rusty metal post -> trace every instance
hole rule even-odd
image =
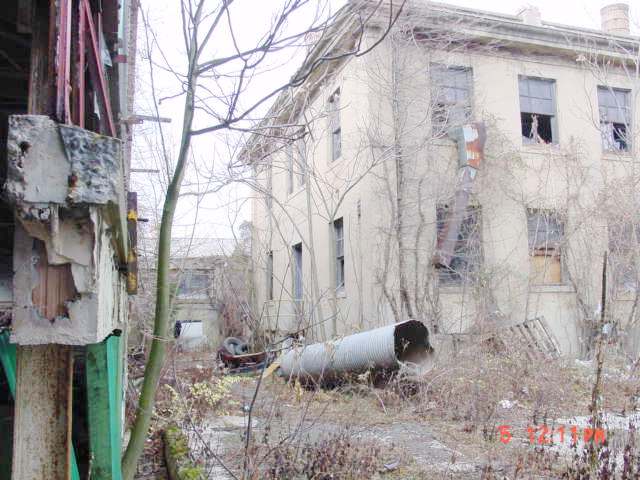
[[[137,201],[137,192],[128,192],[127,197],[127,222],[129,241],[129,247],[127,261],[127,293],[131,295],[137,294],[138,286],[137,242],[137,224],[138,220]]]
[[[59,122],[70,123],[70,79],[71,23],[72,11],[71,0],[60,0],[58,7],[58,30],[56,54],[56,116]]]
[[[465,125],[450,132],[449,136],[457,141],[459,157],[459,176],[452,206],[447,214],[442,235],[439,236],[433,262],[437,267],[449,267],[453,258],[461,226],[464,220],[469,202],[474,180],[484,155],[484,145],[486,137],[485,127],[482,122]]]

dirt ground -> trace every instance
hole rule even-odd
[[[577,417],[589,415],[595,367],[591,363],[565,359],[532,359],[507,352],[497,355],[475,350],[460,354],[449,363],[438,366],[417,382],[393,380],[382,386],[373,386],[367,376],[335,389],[306,389],[296,382],[288,382],[275,374],[263,380],[253,402],[259,375],[226,375],[213,366],[212,355],[175,355],[164,381],[180,394],[168,395],[165,388],[158,410],[157,429],[168,419],[177,416],[188,436],[194,462],[202,466],[207,478],[241,478],[240,471],[254,472],[249,478],[325,478],[446,479],[584,478],[571,473],[579,462],[569,440],[572,425],[581,444],[586,426]],[[637,418],[638,382],[636,368],[612,356],[605,369],[600,408],[617,419]],[[343,469],[333,477],[295,475],[291,473],[330,465]],[[195,384],[213,386],[211,391],[197,392],[188,389]],[[610,440],[628,432],[623,429],[606,431]],[[156,474],[138,478],[165,478],[159,466]],[[247,442],[249,412],[252,423]],[[562,426],[564,438],[562,442],[559,435]],[[176,405],[187,406],[186,412]]]

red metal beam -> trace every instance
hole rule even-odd
[[[85,53],[86,23],[82,2],[79,2],[78,7],[78,54],[77,77],[77,83],[75,95],[77,108],[76,115],[76,124],[83,129],[85,125]]]
[[[59,122],[70,123],[70,61],[71,21],[71,0],[59,0],[58,17],[58,29],[56,59],[56,116]]]
[[[98,103],[100,108],[102,120],[106,123],[107,129],[107,133],[113,137],[117,136],[115,125],[113,118],[108,90],[101,57],[100,43],[91,13],[91,9],[88,0],[81,0],[81,13],[85,18],[87,30],[89,34],[89,49],[90,55],[89,68],[92,79],[93,86],[98,95]]]

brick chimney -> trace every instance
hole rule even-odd
[[[535,6],[527,5],[518,12],[517,16],[521,18],[524,24],[538,26],[542,26],[541,14],[539,9]]]
[[[605,33],[621,35],[630,35],[629,8],[628,4],[622,3],[616,3],[605,6],[601,10],[601,23],[602,29]]]

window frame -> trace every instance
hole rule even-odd
[[[463,125],[472,121],[473,115],[473,68],[469,66],[455,65],[449,65],[438,63],[431,63],[429,67],[429,75],[432,112],[431,116],[432,134],[439,138],[445,137],[448,129],[459,124],[451,122],[452,118],[448,113],[443,120],[437,118],[439,110],[451,110],[452,107],[460,107],[464,109],[464,121],[459,125]],[[436,102],[438,99],[439,93],[442,89],[446,89],[458,91],[466,91],[466,102],[450,102],[444,103],[441,109],[436,110],[436,106],[441,104]],[[463,72],[465,77],[466,89],[460,87],[453,82],[454,85],[448,84],[443,81],[446,75],[454,72]],[[455,77],[447,78],[450,81]]]
[[[292,295],[295,302],[301,302],[304,298],[303,275],[303,262],[302,241],[292,245]]]
[[[306,185],[306,178],[308,166],[307,161],[307,148],[306,143],[304,135],[303,137],[297,139],[296,144],[297,148],[296,148],[298,163],[298,187],[301,188]]]
[[[266,286],[267,294],[266,296],[268,301],[274,300],[274,258],[272,250],[267,253],[266,278]]]
[[[176,298],[209,298],[211,286],[211,277],[209,271],[205,269],[186,269],[181,272],[176,291]],[[194,287],[193,283],[196,278],[201,280],[204,279],[204,285],[200,288],[194,291]]]
[[[598,110],[598,118],[600,127],[602,151],[606,153],[612,153],[627,154],[631,152],[633,145],[632,124],[633,118],[632,95],[632,90],[628,89],[603,85],[598,85],[596,91]],[[617,105],[601,105],[601,92],[613,95],[617,102],[617,93],[624,94],[626,101],[626,105],[622,107],[626,112],[624,122],[617,122],[604,119],[602,112],[603,108],[609,109],[614,108],[622,109]],[[615,125],[623,124],[625,128],[625,148],[608,148],[606,144],[611,145],[615,142]],[[604,125],[611,125],[611,131],[612,139],[605,141],[605,136]]]
[[[473,280],[473,276],[480,270],[483,261],[482,228],[482,208],[480,204],[468,204],[465,210],[465,217],[462,221],[461,226],[461,230],[458,234],[451,263],[452,265],[446,268],[442,267],[437,269],[440,285],[455,286],[463,285]],[[439,239],[446,232],[445,228],[447,219],[450,218],[448,214],[451,205],[447,203],[436,203],[436,234]],[[476,227],[472,230],[469,229],[465,230],[466,226],[465,221],[474,217],[473,223]],[[453,268],[453,264],[457,259],[465,264],[464,270]],[[461,254],[461,249],[468,249],[467,253]],[[472,247],[477,247],[477,252],[473,252]]]
[[[289,141],[286,146],[285,152],[287,164],[287,195],[292,195],[294,191],[294,162],[294,141]]]
[[[335,288],[337,292],[342,293],[345,291],[346,284],[345,273],[345,263],[344,240],[344,224],[343,217],[333,220],[334,247],[335,257],[334,255],[335,275],[334,281],[335,283]]]
[[[329,134],[330,162],[338,161],[342,156],[342,139],[341,116],[341,88],[337,87],[329,97],[327,102],[328,106]]]
[[[519,108],[520,116],[521,136],[523,145],[559,145],[559,140],[558,114],[557,101],[557,83],[556,79],[526,75],[518,75]],[[542,143],[534,141],[530,137],[528,142],[526,137],[522,132],[524,114],[533,115],[545,115],[550,117],[551,141]],[[539,101],[544,100],[548,100],[551,102],[553,114],[543,113],[539,111],[528,111],[523,108],[523,98],[532,99]],[[530,93],[531,89],[530,86],[536,82],[546,83],[550,85],[550,96],[548,99],[544,97],[534,96]],[[527,94],[523,94],[522,85],[523,81],[529,81]],[[528,110],[535,110],[533,107]]]
[[[527,237],[530,268],[530,278],[533,285],[540,286],[566,285],[567,280],[566,269],[566,262],[563,245],[566,240],[566,218],[562,213],[555,209],[528,207],[526,211],[527,227]],[[559,269],[560,277],[559,282],[534,282],[533,259],[537,257],[553,258],[557,256],[559,263]],[[545,237],[543,246],[539,246],[538,235],[540,231],[538,226],[534,232],[530,228],[532,224],[531,219],[532,215],[536,215],[538,219],[535,225],[540,225],[540,218],[546,218],[555,219],[556,224],[559,228],[558,239],[553,245],[549,245],[549,228],[546,228]],[[551,223],[545,220],[545,224],[549,225]],[[536,235],[532,238],[532,233]]]

